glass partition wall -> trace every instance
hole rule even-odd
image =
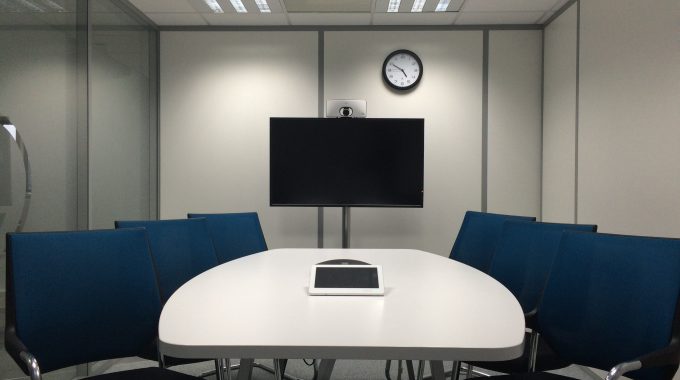
[[[30,159],[32,187],[30,204],[23,231],[43,231],[112,228],[115,219],[157,219],[157,29],[122,0],[0,0],[0,116],[8,117],[21,135]],[[13,170],[18,162],[11,139],[6,133],[0,137],[0,286],[0,330],[4,335],[5,279],[5,231],[15,231],[15,216],[22,203],[13,189],[21,189],[26,176]],[[12,379],[24,376],[0,345],[0,379]],[[83,367],[49,374],[44,378],[65,379],[86,373]],[[106,369],[106,364],[98,363],[89,370],[96,372]]]

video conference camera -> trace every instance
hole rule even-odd
[[[341,117],[366,118],[366,100],[328,100],[326,110],[326,117]]]

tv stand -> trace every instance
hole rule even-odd
[[[346,206],[342,206],[342,248],[349,248],[350,244],[350,207]]]

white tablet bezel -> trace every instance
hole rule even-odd
[[[382,269],[382,265],[315,265],[311,268],[308,292],[311,295],[355,295],[378,296],[384,295],[384,287]],[[318,288],[314,287],[316,275],[316,268],[319,267],[330,268],[328,267],[337,268],[374,268],[377,270],[378,282],[378,288]]]

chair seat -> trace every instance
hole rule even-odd
[[[162,380],[160,379],[169,380],[191,380],[202,379],[199,377],[192,376],[170,370],[157,367],[149,367],[147,368],[136,369],[105,374],[88,377],[85,379],[100,380]]]
[[[523,355],[518,358],[508,361],[486,362],[471,362],[471,364],[476,367],[488,369],[493,371],[511,374],[527,372],[528,368],[530,344],[525,344]],[[540,339],[536,359],[536,371],[545,371],[558,369],[566,367],[571,364],[557,357],[553,350],[547,345],[543,339]],[[525,342],[529,342],[530,337],[528,333],[525,336]]]

